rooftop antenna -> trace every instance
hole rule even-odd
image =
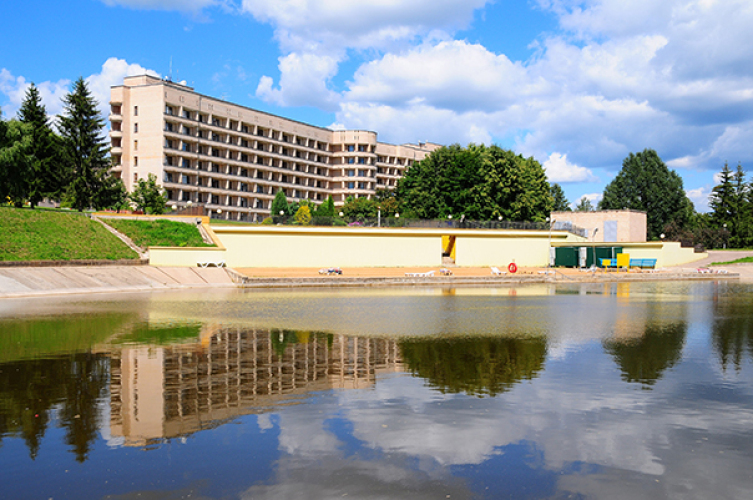
[[[169,70],[169,74],[168,81],[172,81],[172,56],[170,56]]]

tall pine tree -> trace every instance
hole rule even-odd
[[[111,160],[108,155],[109,148],[103,134],[104,122],[97,111],[97,104],[83,78],[79,78],[74,84],[72,91],[64,98],[65,108],[59,122],[59,128],[62,138],[63,161],[70,177],[66,196],[72,207],[80,211],[90,207],[98,209],[117,204],[123,193],[120,181],[110,175]]]
[[[59,140],[50,127],[45,108],[41,101],[41,96],[33,82],[27,90],[25,98],[18,113],[19,120],[27,125],[31,139],[31,153],[28,183],[28,198],[32,208],[36,206],[44,197],[59,199],[67,184],[67,179],[62,168],[58,151]]]

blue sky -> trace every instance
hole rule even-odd
[[[61,111],[60,99],[79,75],[85,77],[105,110],[110,86],[121,83],[124,76],[147,71],[192,85],[199,92],[320,126],[375,130],[385,142],[494,143],[540,160],[552,181],[560,182],[572,203],[585,195],[596,201],[629,153],[652,148],[683,177],[688,194],[699,210],[707,210],[707,197],[724,162],[749,168],[753,153],[753,6],[749,0],[496,0],[69,0],[62,2],[27,0],[1,4],[0,105],[6,118],[15,114],[29,81],[38,84],[50,114]]]

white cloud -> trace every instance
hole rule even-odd
[[[27,81],[25,77],[21,76],[13,76],[7,69],[3,68],[0,72],[0,93],[4,94],[8,97],[8,101],[3,105],[2,109],[3,117],[7,119],[15,116],[25,97],[28,88],[32,82]],[[47,81],[36,83],[42,102],[46,109],[48,115],[53,116],[59,114],[63,108],[62,98],[69,92],[70,80],[63,79],[56,82]]]
[[[593,182],[597,180],[593,174],[589,169],[571,163],[567,161],[567,156],[554,151],[543,164],[550,182]]]
[[[147,69],[137,64],[129,64],[125,60],[112,57],[106,60],[102,67],[101,72],[90,75],[85,80],[93,97],[97,100],[102,118],[106,119],[109,114],[110,86],[121,85],[124,77],[142,74],[149,74],[155,76],[160,76],[156,72]],[[6,69],[1,69],[0,74],[0,92],[6,95],[10,101],[3,108],[3,117],[8,118],[14,115],[20,107],[30,83],[23,76],[15,77]],[[35,82],[39,90],[40,96],[49,116],[53,117],[61,113],[64,108],[63,98],[70,92],[71,80],[60,80],[55,82],[51,81]]]
[[[145,68],[140,65],[132,63],[130,64],[123,59],[112,57],[105,61],[101,72],[91,75],[85,79],[94,98],[98,101],[101,114],[105,118],[109,115],[110,109],[110,87],[117,85],[122,85],[124,77],[147,74],[158,77],[161,76],[156,72]]]
[[[698,212],[704,213],[709,211],[709,195],[711,194],[711,190],[706,186],[705,186],[695,189],[686,190],[686,194],[691,201],[693,202],[695,210]]]
[[[282,106],[314,105],[326,110],[334,111],[340,96],[327,88],[327,82],[337,73],[338,61],[334,57],[308,54],[293,53],[280,58],[279,66],[281,73],[280,84],[278,88],[274,88],[273,78],[266,76],[261,77],[256,92],[256,96],[266,101]]]

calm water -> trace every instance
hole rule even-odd
[[[178,293],[91,298],[0,301],[0,497],[16,499],[299,498],[620,498],[753,499],[753,286],[710,282],[690,284],[624,284],[482,288]]]

